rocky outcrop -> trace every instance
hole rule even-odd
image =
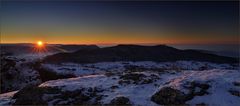
[[[210,85],[203,83],[199,83],[192,81],[194,82],[187,82],[184,86],[188,91],[188,93],[185,93],[179,90],[171,88],[172,87],[164,87],[162,88],[151,97],[151,100],[156,103],[162,105],[180,105],[185,104],[185,102],[192,99],[196,96],[202,96],[209,93],[206,91],[209,89]]]
[[[131,103],[129,99],[126,97],[121,96],[117,97],[110,101],[112,102],[109,104],[114,105],[131,105]]]
[[[38,71],[40,76],[40,79],[44,82],[46,81],[59,79],[70,78],[76,77],[75,75],[71,74],[60,74],[48,68],[42,66],[41,61],[38,61],[34,63],[33,66],[34,70]]]
[[[186,97],[188,96],[186,95],[182,92],[178,90],[168,87],[165,87],[163,88],[159,91],[154,94],[151,98],[152,101],[158,104],[163,105],[180,105],[185,104],[186,100],[187,101]]]
[[[38,72],[36,70],[32,70],[32,64],[31,62],[27,62],[23,59],[19,59],[14,57],[15,56],[7,56],[1,55],[0,59],[1,63],[0,70],[0,78],[1,82],[0,87],[1,85],[0,93],[3,93],[20,89],[29,84],[33,84],[37,85],[37,84],[41,83]]]
[[[240,91],[236,90],[229,90],[229,93],[235,96],[236,96],[240,97]]]
[[[152,74],[149,76],[143,75],[145,74],[137,73],[125,73],[127,74],[120,75],[120,79],[118,83],[122,85],[123,84],[148,84],[153,82],[157,80],[158,79],[160,78],[156,75]]]
[[[50,102],[54,105],[93,105],[100,104],[99,100],[101,100],[102,96],[97,93],[102,92],[100,89],[96,88],[80,88],[76,90],[70,91],[64,90],[60,88],[56,87],[43,87],[31,86],[27,86],[18,92],[14,95],[13,99],[16,99],[14,105],[46,105]]]

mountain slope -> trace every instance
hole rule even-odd
[[[220,63],[232,63],[237,62],[237,59],[232,58],[230,57],[218,56],[213,54],[203,53],[198,51],[192,50],[181,50],[167,46],[163,45],[151,46],[128,45],[127,45],[118,45],[118,46],[102,48],[92,49],[85,49],[81,50],[71,53],[61,53],[49,56],[44,59],[44,62],[55,63],[62,62],[66,62],[87,63],[105,62],[120,61],[159,61],[157,62],[164,61],[168,61],[187,60],[204,61]]]
[[[158,61],[156,62],[169,61],[186,60],[203,61],[221,63],[234,63],[238,62],[238,60],[234,58],[215,55],[213,54],[203,53],[198,51],[192,50],[181,50],[171,47],[163,45],[151,46],[128,45],[118,45],[118,46],[102,48],[90,49],[84,49],[71,53],[61,53],[49,56],[47,56],[44,60],[44,62],[51,63],[69,62],[84,63],[108,62],[119,61]]]

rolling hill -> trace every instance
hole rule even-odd
[[[75,52],[69,53],[60,53],[52,55],[46,57],[43,61],[47,63],[60,63],[65,62],[86,63],[106,62],[125,61],[146,61],[165,62],[170,61],[185,60],[204,61],[208,62],[221,63],[234,63],[238,62],[238,59],[230,57],[220,56],[213,54],[200,52],[196,50],[182,50],[171,47],[164,45],[149,46],[131,45],[117,45],[117,46],[101,48],[89,49],[82,49]]]

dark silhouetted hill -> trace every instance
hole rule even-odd
[[[95,45],[60,45],[59,48],[69,51],[76,51],[82,49],[98,49],[99,47]]]
[[[69,62],[84,63],[108,62],[121,61],[152,61],[161,62],[170,61],[185,60],[202,61],[220,63],[234,63],[238,62],[238,59],[230,57],[220,56],[212,54],[200,52],[195,50],[182,50],[171,47],[164,45],[149,46],[129,45],[117,45],[117,46],[101,48],[93,49],[84,49],[71,53],[60,53],[48,56],[43,60],[44,62],[53,63]]]
[[[31,53],[33,54],[37,52],[38,50],[36,49],[38,49],[35,44],[25,44],[19,43],[21,44],[1,44],[0,47],[1,45],[0,53],[1,51],[1,55],[2,53],[6,53],[14,55],[28,54]],[[67,52],[72,52],[83,49],[94,49],[99,48],[98,46],[94,45],[67,45],[51,44],[47,44],[44,51],[41,52],[63,52],[60,50],[69,51]]]

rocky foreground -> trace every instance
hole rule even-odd
[[[39,85],[30,85],[20,90],[6,93],[0,95],[0,104],[3,105],[138,105],[142,106],[149,105],[182,105],[186,104],[195,105],[216,105],[237,106],[240,102],[240,73],[238,65],[222,64],[217,64],[204,62],[184,61],[179,61],[177,62],[165,62],[161,63],[149,62],[112,62],[106,63],[84,64],[79,64],[67,63],[58,65],[56,64],[41,64],[41,68],[58,74],[59,75],[67,75],[74,78],[67,78],[47,81],[42,83]]]

